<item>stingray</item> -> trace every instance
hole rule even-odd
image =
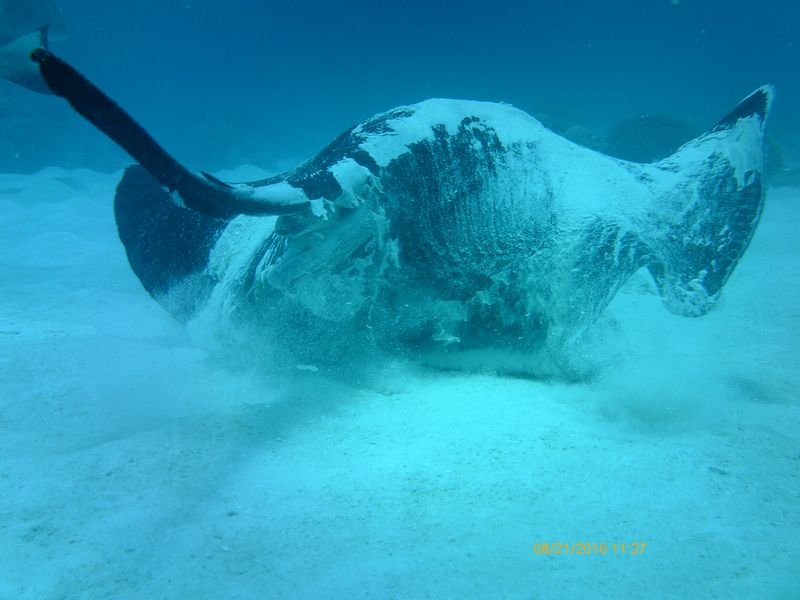
[[[762,143],[773,91],[769,85],[755,90],[706,132],[662,160],[644,165],[606,156],[560,137],[525,112],[506,104],[436,98],[376,115],[348,129],[311,159],[282,174],[249,183],[228,183],[205,173],[194,174],[178,163],[116,104],[67,63],[43,48],[31,54],[49,88],[125,149],[140,164],[127,168],[115,194],[117,228],[132,268],[146,290],[172,314],[183,320],[212,315],[216,322],[249,325],[253,337],[286,347],[297,357],[345,359],[380,352],[438,359],[537,376],[580,377],[580,342],[622,286],[638,270],[647,269],[668,311],[697,318],[712,309],[754,234],[764,202]]]

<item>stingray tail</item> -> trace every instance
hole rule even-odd
[[[38,65],[41,76],[51,92],[66,99],[76,111],[98,128],[126,151],[169,192],[177,192],[185,206],[211,217],[226,218],[239,214],[260,215],[275,215],[292,213],[307,210],[309,205],[306,197],[287,197],[265,187],[261,189],[244,186],[230,186],[210,176],[201,177],[192,173],[171,156],[137,123],[118,105],[70,65],[43,47],[38,47],[30,53],[30,58]]]
[[[35,64],[31,62],[29,57],[34,50],[41,48],[47,49],[48,43],[48,28],[44,27],[20,37],[0,47],[0,77],[33,91],[44,94],[51,94],[51,92],[41,77]]]
[[[761,214],[764,200],[763,163],[763,146],[764,128],[774,93],[772,86],[763,86],[749,95],[711,129],[683,146],[673,155],[654,165],[666,180],[673,180],[668,192],[660,199],[656,224],[657,230],[650,245],[654,255],[648,267],[655,280],[665,304],[670,311],[685,316],[701,316],[716,304],[721,290],[750,243]]]

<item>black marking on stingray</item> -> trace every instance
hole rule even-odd
[[[682,223],[679,252],[671,252],[669,266],[651,265],[650,269],[660,290],[664,289],[665,280],[671,279],[669,289],[689,289],[693,285],[700,285],[709,296],[715,296],[721,291],[750,242],[763,208],[763,188],[760,174],[750,171],[746,175],[749,183],[740,188],[737,183],[733,167],[720,155],[715,154],[706,159],[707,171],[716,173],[716,177],[709,177],[698,186],[695,202],[687,208],[681,218]]]
[[[331,200],[335,199],[342,194],[342,188],[329,170],[320,170],[301,177],[289,177],[288,182],[295,187],[302,189],[309,199],[316,199],[323,198]]]
[[[520,235],[508,235],[509,230],[526,230],[525,225],[519,227],[517,214],[488,202],[486,196],[505,160],[506,151],[494,129],[475,118],[464,118],[455,134],[449,134],[443,125],[434,125],[432,137],[409,145],[408,150],[390,163],[383,178],[385,188],[394,190],[393,197],[386,200],[387,210],[392,216],[391,235],[399,240],[403,263],[417,270],[421,279],[430,282],[442,293],[453,299],[465,299],[491,284],[487,274],[499,272],[512,257],[530,253],[536,233],[530,230]],[[527,234],[531,234],[524,246],[520,244]],[[492,198],[500,203],[509,199]]]
[[[349,158],[367,169],[374,175],[378,175],[380,171],[378,164],[368,153],[358,146],[363,142],[363,135],[356,134],[353,127],[341,134],[318,154],[296,168],[281,175],[254,181],[248,184],[254,187],[260,187],[284,181],[295,187],[302,189],[310,200],[322,198],[332,201],[341,196],[342,188],[328,169],[342,160]],[[383,116],[371,126],[370,131],[379,128],[383,130],[388,128],[384,121],[389,117]]]
[[[358,164],[368,169],[372,175],[378,176],[382,170],[371,155],[360,147],[367,135],[394,133],[390,121],[407,118],[415,113],[412,107],[403,107],[371,118],[359,125],[352,127],[341,134],[315,156],[294,169],[280,175],[249,182],[252,187],[261,187],[284,181],[303,190],[310,199],[325,198],[333,201],[342,193],[342,189],[328,169],[344,159],[352,159]]]
[[[751,94],[743,100],[730,112],[721,119],[710,131],[712,132],[730,129],[735,126],[738,120],[756,115],[763,122],[766,116],[769,104],[769,97],[767,89],[761,88]]]

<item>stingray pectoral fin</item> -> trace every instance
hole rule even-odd
[[[754,234],[764,204],[763,151],[764,130],[774,93],[773,88],[767,84],[749,95],[707,132],[684,145],[673,155],[655,164],[660,168],[679,175],[676,187],[664,195],[665,209],[659,217],[660,229],[660,240],[650,239],[656,258],[649,266],[666,306],[673,312],[687,316],[702,316],[715,305],[722,289],[746,250]]]
[[[712,128],[708,133],[731,129],[737,126],[738,122],[743,119],[756,118],[762,125],[767,118],[772,102],[775,93],[772,85],[764,85],[755,90],[741,101]]]
[[[237,214],[260,215],[278,215],[299,212],[307,209],[309,205],[307,200],[292,198],[288,201],[285,196],[266,193],[258,188],[243,186],[232,187],[215,179],[204,179],[192,173],[173,158],[137,123],[118,105],[70,65],[44,48],[36,48],[29,57],[38,64],[40,73],[52,93],[65,98],[75,110],[123,148],[163,186],[172,192],[177,192],[186,207],[214,217],[229,217]]]
[[[229,221],[212,217],[176,204],[160,184],[138,164],[127,168],[116,190],[114,209],[118,233],[125,249],[130,266],[146,290],[170,313],[179,320],[188,320],[203,305],[216,281],[209,267],[209,256],[214,245]]]
[[[0,77],[39,93],[47,94],[51,93],[36,67],[29,59],[32,52],[38,49],[47,47],[47,29],[46,27],[17,38],[0,48]]]

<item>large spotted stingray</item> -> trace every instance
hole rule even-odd
[[[467,357],[471,365],[543,376],[578,377],[582,372],[575,359],[577,341],[595,322],[623,284],[639,269],[648,269],[668,310],[695,317],[711,310],[752,237],[763,206],[762,141],[773,90],[767,85],[750,94],[717,124],[667,158],[648,165],[608,157],[562,138],[522,111],[505,104],[435,99],[387,111],[348,129],[313,158],[282,175],[237,185],[185,170],[110,99],[61,59],[41,48],[31,54],[49,88],[128,151],[139,164],[126,170],[115,197],[116,222],[131,265],[146,290],[175,316],[187,320],[201,313],[223,323],[248,324],[255,337],[288,348],[300,359],[351,357],[377,351],[424,357]]]

